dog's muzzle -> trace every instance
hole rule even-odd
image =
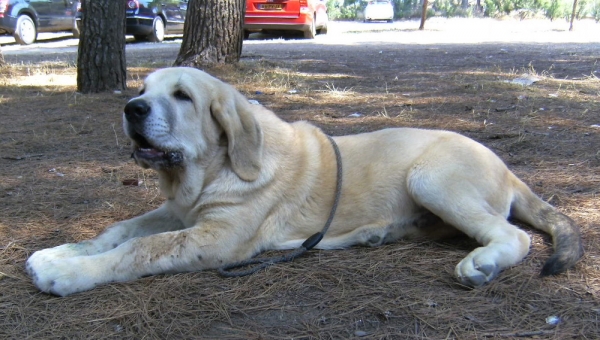
[[[132,155],[138,165],[145,167],[149,167],[158,170],[180,166],[183,162],[183,155],[180,151],[164,150],[154,145],[145,134],[144,124],[151,112],[151,107],[144,99],[134,99],[127,103],[124,109],[124,117],[127,122],[124,126],[127,134],[134,143],[134,149]]]

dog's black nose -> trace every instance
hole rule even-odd
[[[145,100],[139,99],[135,99],[127,103],[124,109],[125,116],[128,121],[134,123],[143,121],[149,114],[151,110],[150,106],[146,102]]]

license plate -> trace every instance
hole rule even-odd
[[[282,9],[282,5],[280,4],[259,4],[258,7],[258,9],[265,10],[278,10]]]

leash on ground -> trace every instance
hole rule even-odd
[[[217,270],[220,275],[226,277],[240,277],[249,275],[277,263],[289,262],[302,255],[317,245],[322,239],[332,223],[341,196],[342,178],[342,161],[340,152],[337,145],[331,136],[327,135],[335,153],[337,168],[337,172],[335,196],[333,204],[328,218],[322,230],[306,239],[300,247],[284,255],[266,258],[253,258],[221,267]],[[253,265],[257,265],[244,270],[232,270]]]

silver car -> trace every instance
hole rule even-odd
[[[375,20],[385,21],[389,22],[393,22],[394,14],[394,9],[392,3],[388,0],[373,0],[368,3],[364,11],[364,21],[367,22]]]

